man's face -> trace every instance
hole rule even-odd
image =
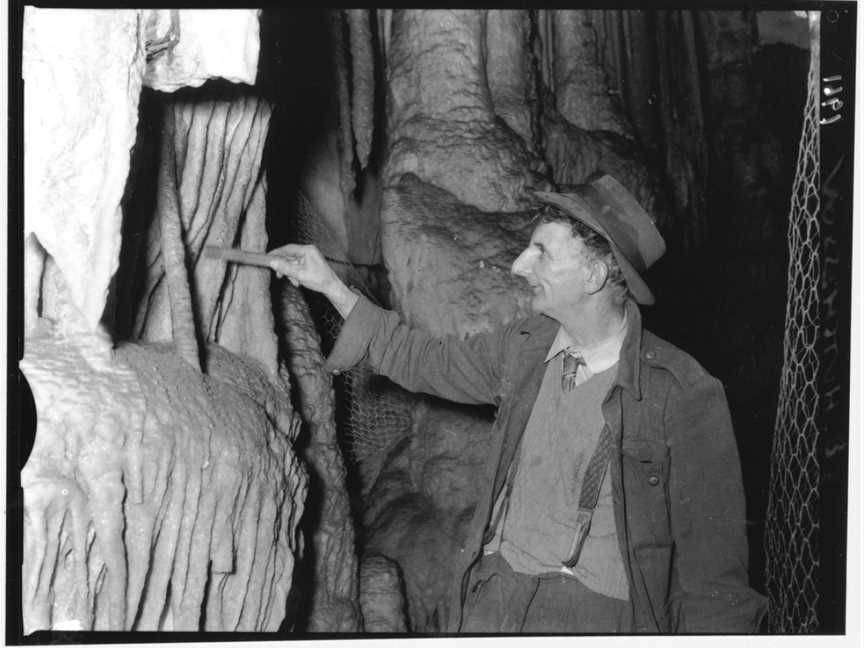
[[[581,238],[573,236],[569,225],[559,222],[540,224],[534,231],[527,247],[512,264],[511,272],[526,279],[533,290],[532,309],[535,313],[542,313],[561,321],[563,315],[579,308],[587,295],[585,283],[589,273],[585,247]]]

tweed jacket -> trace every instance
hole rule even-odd
[[[638,306],[632,301],[626,304],[630,326],[621,350],[616,377],[602,405],[604,422],[611,429],[618,450],[610,464],[616,529],[629,586],[634,622],[633,632],[746,633],[756,631],[766,608],[765,598],[748,586],[744,495],[738,454],[723,386],[687,354],[643,329]],[[482,537],[490,521],[492,508],[518,447],[545,370],[544,359],[560,323],[543,315],[513,322],[499,330],[459,340],[452,336],[437,338],[402,324],[397,314],[377,308],[362,296],[345,322],[326,365],[337,372],[365,359],[375,370],[411,391],[428,393],[460,403],[497,405],[484,484],[465,542],[456,559],[454,580],[443,622],[447,632],[458,632],[469,569],[482,554]]]

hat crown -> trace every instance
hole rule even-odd
[[[665,241],[649,216],[628,190],[610,175],[604,175],[599,178],[577,188],[571,193],[535,192],[536,196],[545,202],[556,205],[597,232],[609,241],[613,252],[623,272],[629,288],[639,303],[650,304],[655,300],[640,274],[652,266],[666,251]]]
[[[600,212],[595,215],[606,231],[600,233],[605,234],[610,241],[622,247],[631,247],[641,258],[644,263],[644,269],[650,268],[666,251],[665,241],[657,229],[652,219],[628,190],[610,175],[605,175],[584,186],[592,196],[595,208]]]

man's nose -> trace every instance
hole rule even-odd
[[[529,250],[526,249],[515,259],[511,267],[511,273],[518,276],[527,277],[530,272]]]

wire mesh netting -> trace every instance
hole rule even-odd
[[[820,225],[818,219],[820,203],[819,116],[819,12],[810,12],[811,56],[808,78],[808,92],[791,204],[788,232],[789,254],[784,342],[784,360],[772,449],[768,507],[766,519],[766,584],[769,600],[768,625],[772,633],[803,633],[816,631],[818,622],[816,608],[818,597],[815,576],[819,563],[817,548],[819,525],[818,511],[819,467],[817,456],[819,396],[818,385],[820,363],[817,348],[819,333]]]
[[[374,374],[368,363],[361,362],[345,372],[334,382],[338,403],[338,428],[345,450],[353,461],[362,462],[389,450],[397,440],[410,432],[412,421],[412,396],[382,376]],[[326,237],[332,242],[335,234],[327,230],[325,221],[317,217],[311,204],[303,194],[297,194],[298,211],[296,242],[303,244],[316,243]],[[325,348],[329,350],[339,333],[343,320],[325,298],[309,294],[309,306]],[[364,270],[348,261],[346,270],[352,279],[351,283],[360,288],[365,295],[380,305],[382,298]],[[350,258],[346,250],[343,258]]]

